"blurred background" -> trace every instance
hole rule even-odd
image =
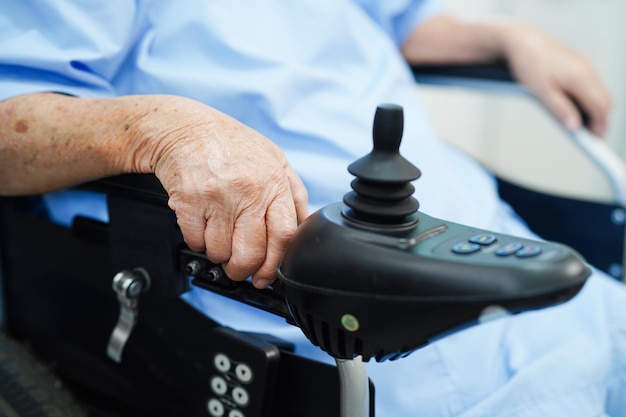
[[[422,86],[421,90],[439,135],[482,160],[484,164],[504,177],[515,178],[529,186],[565,196],[582,197],[604,202],[610,194],[609,184],[581,155],[565,133],[536,102],[521,97],[494,93],[486,93],[463,89]],[[608,133],[605,139],[626,163],[626,118],[623,114],[626,103],[626,11],[626,0],[442,0],[448,10],[465,14],[511,16],[530,22],[562,42],[584,54],[589,58],[612,93],[614,104]]]

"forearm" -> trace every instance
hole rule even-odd
[[[506,53],[508,33],[518,24],[510,21],[491,19],[476,20],[464,19],[446,14],[442,14],[429,19],[414,30],[403,46],[402,52],[409,63],[416,64],[443,64],[466,63],[487,63],[504,59]]]
[[[126,168],[117,156],[116,151],[124,148],[125,124],[129,122],[116,109],[122,104],[106,99],[82,99],[51,93],[42,93],[14,97],[0,103],[0,188],[0,194],[25,194],[46,192],[100,177],[124,172]]]
[[[157,149],[145,142],[156,138],[158,132],[149,132],[145,122],[141,122],[149,112],[159,113],[159,96],[138,96],[109,99],[79,98],[51,93],[39,93],[15,97],[0,103],[0,194],[9,195],[29,194],[47,192],[106,176],[132,172],[153,172],[154,155],[148,154]]]

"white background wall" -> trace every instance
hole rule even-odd
[[[531,101],[514,97],[438,88],[422,87],[425,100],[440,135],[473,154],[480,154],[488,166],[505,176],[519,178],[528,185],[565,195],[583,196],[604,201],[610,193],[607,183],[569,142],[567,137],[542,108]],[[518,17],[534,24],[558,39],[588,56],[613,94],[614,106],[607,141],[626,162],[626,23],[626,0],[443,0],[444,5],[452,11],[477,15],[490,14]]]

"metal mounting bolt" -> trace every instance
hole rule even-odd
[[[612,222],[616,225],[623,225],[626,221],[626,210],[625,210],[621,208],[617,208],[613,210],[611,214],[611,218]]]
[[[149,275],[145,269],[141,268],[135,268],[132,270],[123,270],[116,274],[113,280],[113,289],[119,294],[129,298],[137,298],[141,293],[146,291],[150,286],[150,280]]]
[[[126,290],[126,293],[129,298],[135,298],[139,296],[143,290],[143,283],[139,280],[133,280],[128,286]]]
[[[185,272],[189,275],[196,275],[200,272],[202,268],[202,264],[197,260],[192,260],[186,264],[185,268]]]
[[[216,281],[222,278],[224,275],[223,271],[218,267],[217,266],[212,268],[207,272],[207,278],[212,281]]]

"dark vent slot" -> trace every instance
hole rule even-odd
[[[305,314],[305,320],[302,322],[306,322],[306,329],[308,329],[308,334],[310,339],[315,345],[320,346],[320,336],[315,325],[315,320],[312,315],[308,314]]]
[[[323,339],[323,343],[322,347],[326,350],[331,352],[332,354],[332,349],[331,340],[328,323],[324,321],[318,320],[317,322],[322,325],[321,326],[321,335]]]
[[[349,357],[348,354],[351,357],[354,351],[350,352],[351,353],[346,352],[346,340],[345,332],[339,329],[338,328],[336,332],[337,336],[336,338],[337,340],[337,352],[339,357],[345,358]]]
[[[362,339],[358,338],[354,338],[354,351],[352,352],[362,352],[363,359],[365,360],[369,360],[370,356],[370,354],[366,352],[363,348],[363,343]]]

